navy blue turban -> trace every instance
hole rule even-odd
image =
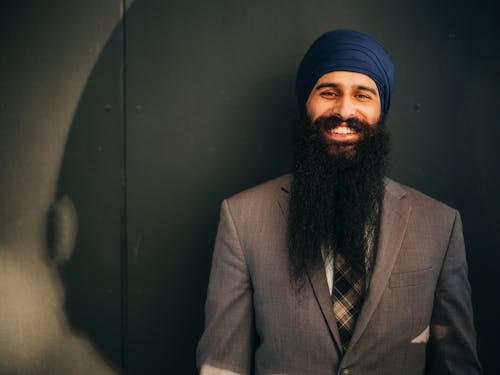
[[[381,111],[385,114],[389,111],[392,93],[395,85],[395,72],[393,64],[387,52],[382,45],[371,37],[358,31],[348,30],[333,30],[322,35],[313,43],[301,61],[296,79],[296,92],[300,111],[304,111],[307,100],[315,84],[322,75],[335,71],[345,71],[361,73],[366,75],[373,79],[377,86],[381,102]]]

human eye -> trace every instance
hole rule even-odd
[[[359,92],[361,93],[356,93],[355,97],[359,99],[364,101],[369,100],[371,99],[371,95],[368,94],[363,92]]]
[[[325,90],[321,92],[320,91],[320,95],[325,98],[334,98],[338,96],[338,93],[336,91],[332,90]]]

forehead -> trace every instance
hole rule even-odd
[[[366,87],[376,91],[378,95],[378,89],[376,84],[374,80],[368,76],[364,74],[356,72],[342,71],[335,71],[324,74],[320,77],[314,86],[316,87],[321,84],[332,84],[341,88],[347,89],[350,88]]]

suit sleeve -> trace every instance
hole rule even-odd
[[[457,211],[449,240],[448,247],[437,284],[433,313],[430,328],[430,340],[428,349],[427,374],[434,374],[473,375],[482,373],[476,350],[476,333],[474,327],[471,300],[471,290],[467,275],[468,271],[460,216]]]
[[[252,288],[248,268],[235,223],[231,214],[228,201],[223,201],[221,208],[221,214],[212,261],[205,311],[205,330],[197,347],[197,365],[201,374],[250,374],[252,353],[253,321]]]

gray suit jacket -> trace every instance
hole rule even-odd
[[[383,375],[460,374],[469,375],[482,373],[477,357],[464,243],[460,218],[457,211],[414,190],[387,179],[378,251],[367,295],[347,351],[343,354],[324,270],[309,273],[309,281],[299,295],[290,286],[286,243],[286,223],[291,176],[283,176],[233,196],[222,203],[221,216],[214,252],[206,305],[206,327],[197,349],[197,364],[202,374],[249,374],[253,371],[257,374],[378,374]]]

